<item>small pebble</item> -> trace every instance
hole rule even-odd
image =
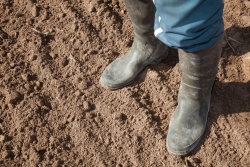
[[[7,53],[5,51],[1,50],[0,51],[0,56],[5,57],[7,56]]]
[[[10,64],[10,68],[11,66],[13,68],[15,65],[15,63],[11,62]]]
[[[109,138],[106,138],[105,140],[105,144],[108,145],[110,144],[110,142]]]
[[[25,89],[29,90],[30,88],[30,86],[27,82],[24,86]]]
[[[3,150],[2,157],[3,158],[5,159],[10,158],[14,156],[13,152],[9,150],[5,150],[4,152]]]
[[[150,71],[149,70],[148,75],[151,79],[156,80],[159,76],[159,74],[155,71]]]
[[[41,82],[40,81],[36,81],[35,84],[38,86],[36,87],[40,87],[41,86]]]
[[[32,6],[34,7],[31,7],[31,13],[33,17],[37,17],[38,13],[37,7],[36,6]]]
[[[84,90],[88,88],[88,85],[86,81],[82,81],[82,82],[78,84],[78,89],[80,90]]]
[[[5,138],[5,136],[4,135],[0,135],[0,142],[4,142]]]
[[[90,2],[89,6],[89,10],[88,8],[89,12],[94,12],[96,10],[93,3],[91,2]]]
[[[77,96],[78,97],[82,95],[82,92],[78,90],[75,92],[76,97]]]
[[[12,57],[14,56],[10,53],[7,53],[7,57],[10,59],[14,58]]]
[[[87,119],[91,119],[95,117],[96,116],[92,113],[86,113],[86,117]]]
[[[48,54],[53,58],[56,58],[58,56],[54,53],[52,52]]]
[[[44,101],[42,99],[38,99],[37,104],[37,105],[41,107],[44,106],[45,106]]]
[[[61,66],[63,66],[63,67],[67,66],[69,61],[65,58],[63,58],[63,60],[61,62]]]
[[[37,55],[33,55],[33,54],[29,56],[29,61],[33,61],[37,59]]]
[[[22,79],[25,81],[29,81],[30,77],[29,74],[21,74]]]
[[[91,110],[91,106],[89,102],[85,101],[83,103],[83,109],[84,111],[88,111]]]
[[[7,95],[7,98],[6,98],[9,103],[12,104],[13,104],[21,100],[22,98],[22,94],[18,92],[12,92],[11,94]]]

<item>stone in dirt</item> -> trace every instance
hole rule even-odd
[[[14,157],[14,153],[13,152],[9,150],[6,150],[2,152],[2,158],[6,159],[9,158],[13,158]]]
[[[15,92],[17,91],[13,92],[10,94],[6,96],[6,98],[7,102],[11,104],[15,104],[19,102],[23,99],[23,95],[19,92]]]
[[[5,138],[5,135],[0,135],[0,142],[4,142]]]
[[[30,79],[30,75],[28,74],[21,74],[22,79],[25,81],[29,81]]]
[[[78,89],[81,90],[86,90],[88,87],[88,83],[85,81],[83,81],[78,84]]]
[[[88,111],[91,110],[91,105],[88,101],[84,101],[83,104],[83,109],[84,111]]]
[[[7,56],[7,54],[4,50],[0,50],[0,56],[5,57]]]

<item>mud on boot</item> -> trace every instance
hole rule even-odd
[[[220,39],[214,46],[206,50],[193,53],[189,53],[179,49],[179,65],[182,72],[182,75],[180,87],[178,95],[178,104],[170,120],[167,138],[167,147],[169,152],[175,155],[186,155],[191,151],[198,145],[201,138],[205,130],[207,121],[207,117],[209,110],[210,106],[210,102],[211,92],[214,81],[218,68],[218,64],[222,49],[222,39]]]
[[[168,53],[168,47],[159,40],[154,36],[154,21],[155,7],[152,0],[138,1],[140,0],[124,0],[126,7],[133,25],[134,33],[134,39],[133,44],[129,52],[123,56],[117,59],[110,64],[108,66],[104,71],[100,79],[100,83],[104,88],[112,90],[122,88],[126,86],[132,82],[136,77],[147,65],[151,64],[155,64],[160,62],[165,59]]]

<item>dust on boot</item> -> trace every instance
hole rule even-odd
[[[133,25],[134,33],[134,40],[131,48],[129,52],[123,56],[117,59],[110,64],[108,66],[104,71],[100,79],[100,83],[104,88],[112,90],[121,88],[131,83],[142,70],[145,67],[150,64],[154,64],[158,63],[165,58],[167,57],[168,47],[159,40],[154,36],[154,21],[155,7],[152,0],[139,1],[140,0],[124,0],[126,7]]]
[[[209,111],[210,105],[210,100],[212,87],[214,82],[215,76],[218,70],[218,64],[222,49],[222,37],[214,46],[206,50],[193,53],[189,53],[182,50],[178,50],[179,54],[179,65],[182,72],[181,82],[178,97],[178,104],[171,118],[167,138],[167,147],[169,152],[175,155],[185,155],[194,149],[198,144],[205,130],[207,121],[207,116]]]

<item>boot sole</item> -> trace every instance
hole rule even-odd
[[[119,85],[112,87],[111,87],[107,85],[100,79],[99,82],[102,87],[108,90],[115,90],[120,89],[127,86],[133,82],[137,76],[141,73],[141,71],[139,74],[135,76],[135,78],[134,78],[130,81],[124,84]]]

